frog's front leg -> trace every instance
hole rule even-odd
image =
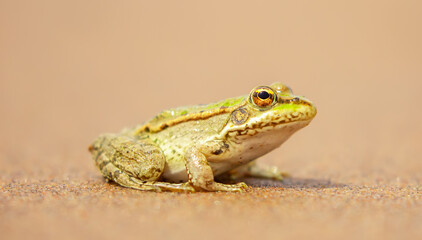
[[[193,192],[196,190],[187,183],[180,184],[163,182],[158,181],[163,171],[165,164],[165,158],[160,148],[154,144],[150,139],[137,139],[126,136],[112,134],[100,135],[89,148],[92,154],[96,164],[105,178],[109,180],[113,181],[122,186],[140,190],[153,191],[166,191]]]
[[[248,187],[245,183],[231,184],[226,184],[215,182],[213,172],[204,154],[196,147],[192,147],[188,149],[185,155],[186,165],[189,181],[195,188],[199,190],[212,191],[222,191],[241,192]]]
[[[244,177],[253,177],[258,178],[271,179],[280,181],[284,178],[289,176],[289,174],[285,172],[280,171],[277,167],[273,166],[262,166],[257,164],[256,161],[253,161],[249,163],[236,168],[228,172],[228,173],[232,179],[236,179]]]

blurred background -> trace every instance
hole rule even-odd
[[[297,95],[304,95],[316,104],[319,112],[313,122],[278,149],[262,159],[263,163],[277,165],[299,179],[324,179],[341,184],[373,186],[383,184],[398,186],[411,184],[420,186],[422,165],[420,160],[422,135],[420,96],[422,84],[422,1],[416,1],[186,1],[45,1],[14,1],[0,0],[0,180],[4,183],[15,181],[69,180],[82,182],[94,179],[103,184],[86,148],[98,134],[105,132],[117,132],[125,126],[131,126],[147,120],[162,110],[178,106],[213,102],[230,97],[247,94],[254,87],[279,81],[289,85]]]

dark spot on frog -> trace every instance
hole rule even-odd
[[[223,146],[219,149],[212,152],[212,154],[217,155],[221,154],[222,153],[226,150],[229,149],[229,145],[227,143],[223,143]]]
[[[219,149],[214,151],[213,150],[212,154],[217,155],[218,155],[224,152],[223,151],[222,149]]]
[[[98,161],[99,157],[103,154],[103,151],[99,151],[96,156],[95,159],[95,161]]]
[[[122,171],[117,170],[115,171],[114,172],[114,177],[117,178],[120,176],[121,172]]]
[[[100,163],[99,162],[98,166],[101,171],[108,163],[109,165],[109,162],[107,161],[105,161]]]

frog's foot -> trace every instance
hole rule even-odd
[[[210,167],[206,158],[197,148],[192,148],[188,150],[185,156],[186,162],[186,167],[190,184],[199,191],[214,191],[237,192],[242,192],[249,187],[243,182],[235,184],[226,184],[215,182],[212,170],[212,168]]]
[[[195,190],[190,184],[186,183],[178,184],[174,183],[160,182],[157,181],[161,175],[164,168],[165,160],[164,156],[159,148],[152,142],[148,140],[139,140],[124,136],[116,135],[102,135],[89,148],[98,167],[105,178],[125,187],[141,190],[161,192],[162,191],[189,192],[194,192]]]
[[[254,161],[247,164],[234,169],[229,172],[230,178],[232,179],[236,179],[244,177],[252,177],[259,178],[276,180],[281,181],[285,178],[290,176],[288,173],[280,171],[277,167],[273,166],[261,166],[257,165],[255,161]]]
[[[235,184],[226,184],[215,182],[211,183],[213,184],[203,187],[203,189],[210,191],[216,191],[235,192],[243,192],[243,191],[248,189],[248,185],[243,182],[242,182]]]

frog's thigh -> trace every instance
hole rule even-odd
[[[163,171],[165,163],[165,157],[161,151],[153,142],[148,139],[140,140],[125,136],[115,135],[103,135],[98,138],[90,148],[97,165],[105,178],[113,181],[122,186],[128,187],[141,190],[160,191],[195,191],[189,184],[175,184],[163,182],[157,182]]]
[[[241,183],[232,185],[219,183],[214,181],[214,177],[211,166],[210,167],[206,158],[198,149],[193,147],[194,148],[189,149],[185,155],[186,165],[189,181],[194,187],[201,190],[212,191],[229,191],[240,192],[247,188],[247,186],[245,183]]]
[[[235,179],[243,177],[252,177],[268,179],[272,179],[281,181],[284,177],[288,177],[289,175],[288,173],[280,171],[277,167],[273,166],[262,166],[257,164],[256,161],[252,161],[252,162],[236,168],[230,171],[229,173],[231,177],[231,178]]]

